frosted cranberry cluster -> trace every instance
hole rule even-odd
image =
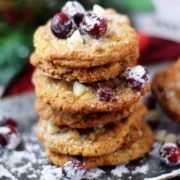
[[[147,70],[147,69],[140,65],[137,65],[137,66],[129,68],[127,68],[126,73],[126,79],[129,87],[137,90],[141,90],[148,80],[150,79],[149,74]]]
[[[86,169],[84,163],[80,162],[82,161],[76,160],[72,160],[74,161],[68,161],[64,166],[62,170],[62,172],[64,176],[65,177],[69,179],[75,179],[79,180],[83,178],[86,172]]]
[[[177,142],[176,144],[172,143],[166,143],[163,145],[162,146],[160,149],[160,157],[162,161],[163,162],[168,165],[175,166],[180,165],[180,137],[177,138]]]
[[[102,36],[106,33],[107,29],[107,19],[98,15],[94,12],[92,11],[86,12],[84,8],[79,2],[75,1],[68,1],[64,6],[61,11],[62,12],[57,13],[51,20],[51,30],[54,35],[59,38],[63,39],[67,38],[71,36],[75,30],[79,30],[81,34],[88,34],[95,38],[98,38]]]

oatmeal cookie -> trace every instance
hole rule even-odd
[[[92,113],[88,114],[78,113],[73,113],[55,110],[51,108],[48,104],[45,104],[42,100],[38,99],[37,99],[35,104],[35,108],[39,115],[42,119],[47,121],[51,121],[55,124],[59,126],[68,126],[72,128],[86,128],[95,127],[100,125],[104,125],[111,122],[119,121],[133,113],[135,111],[141,108],[142,106],[141,102],[136,103],[129,108],[123,110],[119,112],[110,112]]]
[[[159,103],[161,106],[170,117],[178,122],[180,122],[180,58],[177,62],[166,69],[156,74],[152,83],[152,90]]]
[[[147,108],[141,108],[126,119],[124,121],[113,123],[108,124],[104,126],[95,127],[95,128],[81,130],[79,129],[73,129],[66,127],[57,127],[59,126],[54,127],[51,122],[40,120],[37,132],[37,135],[40,141],[44,143],[46,147],[55,152],[63,154],[76,155],[80,155],[89,157],[92,156],[100,156],[111,153],[115,151],[122,146],[125,141],[125,137],[132,131],[135,129],[141,129],[142,125],[142,121],[147,112]],[[49,131],[53,129],[53,131]]]
[[[151,130],[148,125],[145,124],[143,127],[143,131],[141,137],[136,141],[128,146],[123,147],[114,152],[113,153],[98,157],[83,157],[79,159],[84,162],[87,169],[93,168],[99,166],[105,166],[122,164],[127,163],[130,161],[137,159],[141,157],[145,154],[149,152],[151,150],[153,142],[153,134]],[[65,155],[54,152],[46,148],[47,154],[48,152],[49,160],[55,165],[63,167],[63,166],[66,162],[71,161],[75,159],[78,159],[78,157],[74,156]]]
[[[123,64],[131,62],[131,63],[136,62],[139,56],[138,43],[138,38],[137,34],[134,29],[130,26],[129,21],[127,17],[114,12],[112,14],[112,10],[106,10],[104,15],[108,22],[108,29],[106,33],[102,37],[98,38],[93,38],[88,35],[81,35],[83,39],[83,43],[72,43],[67,39],[59,39],[52,33],[50,25],[52,23],[48,22],[46,25],[39,27],[35,33],[34,38],[35,53],[43,60],[43,62],[47,61],[56,62],[63,66],[69,67],[84,68],[103,65],[110,63],[119,62]],[[37,59],[34,59],[35,62]]]
[[[131,63],[131,61],[128,63],[127,61],[124,65],[123,62],[118,62],[104,65],[96,67],[87,68],[85,69],[73,68],[69,68],[57,65],[52,62],[39,62],[39,63],[31,61],[31,63],[35,66],[36,66],[46,75],[56,79],[63,79],[67,81],[77,80],[81,82],[94,82],[102,80],[107,80],[111,78],[114,78],[124,71],[127,67],[130,67],[135,65],[135,62]]]
[[[149,90],[149,83],[146,83],[140,91],[138,91],[128,87],[125,81],[121,78],[112,79],[108,81],[104,81],[96,83],[86,84],[82,84],[78,82],[68,82],[61,80],[56,80],[49,77],[45,76],[38,70],[34,72],[33,80],[35,87],[35,92],[37,97],[41,99],[46,103],[50,105],[53,109],[66,111],[73,112],[87,113],[96,112],[103,112],[120,111],[124,109],[137,102],[142,96],[145,93]]]

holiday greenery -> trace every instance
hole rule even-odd
[[[27,59],[32,48],[31,49],[32,30],[23,30],[19,29],[15,30],[8,26],[2,23],[0,25],[0,84],[7,85],[15,75],[17,75],[25,65],[27,63]]]

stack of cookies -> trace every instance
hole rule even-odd
[[[121,164],[139,158],[151,149],[153,140],[151,129],[142,121],[147,113],[147,109],[141,102],[144,95],[149,89],[149,76],[147,70],[140,65],[136,66],[138,55],[138,38],[127,17],[118,13],[112,9],[104,9],[98,5],[94,5],[93,10],[87,12],[82,5],[75,1],[71,1],[66,3],[61,12],[57,13],[47,24],[38,28],[34,36],[34,40],[35,50],[31,57],[31,62],[36,68],[33,77],[33,81],[37,98],[35,107],[40,117],[37,130],[37,134],[39,139],[44,145],[49,158],[52,163],[59,166],[63,166],[67,162],[75,159],[82,160],[87,168],[99,166]]]

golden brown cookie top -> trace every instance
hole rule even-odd
[[[111,9],[104,10],[103,9],[104,13],[98,14],[95,10],[90,12],[85,12],[84,17],[78,28],[75,28],[74,32],[66,38],[60,38],[53,34],[52,27],[52,20],[48,21],[46,25],[39,27],[35,33],[34,37],[35,53],[39,55],[43,60],[48,61],[73,61],[75,66],[80,66],[84,67],[91,66],[97,66],[105,64],[111,62],[115,62],[119,61],[123,58],[131,59],[132,61],[136,61],[138,57],[138,38],[136,33],[134,29],[130,26],[129,19],[125,16],[118,13]],[[83,21],[88,15],[88,13],[92,13],[98,16],[96,19],[102,18],[106,20],[107,24],[107,28],[104,34],[97,38],[85,32],[81,29]],[[86,21],[93,23],[94,20],[90,21],[91,19]],[[95,25],[99,25],[101,22],[95,23]],[[90,25],[87,27],[91,27],[91,23]]]

